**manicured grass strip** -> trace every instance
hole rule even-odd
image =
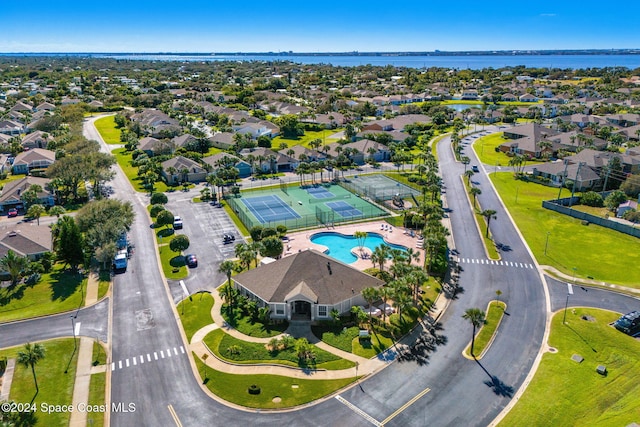
[[[476,205],[472,207],[474,211],[475,218],[480,230],[481,236],[490,259],[499,260],[500,256],[495,246],[495,243],[492,238],[490,231],[487,234],[487,223],[485,217],[481,215],[482,209],[478,201],[476,199]],[[471,186],[466,178],[467,177],[463,177],[463,181],[470,203],[473,203],[473,197],[470,193]]]
[[[36,364],[35,370],[39,388],[39,392],[35,398],[37,425],[48,426],[67,426],[70,418],[70,412],[64,411],[55,411],[48,413],[41,411],[41,404],[52,405],[71,405],[76,369],[78,350],[74,351],[74,339],[61,339],[39,343],[45,348],[45,356]],[[35,386],[31,368],[16,363],[9,399],[21,403],[30,403],[35,394]],[[15,358],[18,352],[23,350],[23,345],[0,351],[0,357]]]
[[[198,357],[199,355],[195,355],[195,361],[201,377],[210,391],[226,401],[247,407],[264,409],[285,408],[297,406],[314,401],[330,394],[354,382],[356,378],[350,378],[334,380],[323,380],[301,379],[269,375],[236,375],[224,373],[205,366]],[[253,383],[261,388],[260,394],[254,395],[249,394],[247,390]],[[276,397],[280,398],[279,402],[273,402]]]
[[[315,336],[319,338],[324,342],[338,349],[351,353],[353,350],[353,339],[359,336],[359,328],[355,326],[348,328],[344,328],[340,325],[319,324],[319,325],[312,326],[312,330]]]
[[[506,304],[501,301],[491,301],[486,314],[486,324],[480,328],[476,335],[474,343],[474,353],[478,359],[480,359],[490,343],[494,336],[505,312],[506,308]],[[471,358],[471,347],[470,344],[465,350],[465,354]]]
[[[225,201],[221,201],[224,210],[227,214],[232,220],[234,224],[243,236],[248,236],[250,235],[249,231],[239,218],[237,214],[233,210],[231,206]]]
[[[533,379],[518,403],[507,415],[499,426],[519,426],[531,424],[531,420],[543,420],[546,426],[624,426],[637,422],[640,411],[640,382],[636,381],[640,374],[640,342],[618,331],[609,325],[620,316],[616,313],[589,308],[581,309],[570,309],[567,313],[567,325],[562,325],[563,311],[558,312],[552,320],[549,345],[556,349],[558,353],[546,353]],[[599,364],[607,367],[607,376],[599,375],[595,369]],[[570,358],[576,353],[585,359],[579,364]]]
[[[106,364],[107,356],[106,352],[103,346],[98,343],[99,342],[94,341],[93,345],[92,354],[92,362],[94,366]]]
[[[329,136],[344,130],[339,128],[337,129],[329,129],[321,131],[305,131],[304,135],[295,139],[291,139],[280,136],[273,138],[271,146],[275,151],[279,151],[280,143],[285,143],[289,148],[297,145],[301,145],[305,147],[310,148],[309,142],[318,139],[323,141],[318,150],[322,150],[323,145],[332,143],[338,141],[338,138],[330,138]]]
[[[113,116],[108,116],[95,120],[94,124],[104,141],[108,144],[123,144],[120,139],[121,130],[116,128],[115,120],[115,116],[111,115]]]
[[[109,289],[111,281],[110,272],[106,271],[100,271],[99,275],[98,290],[98,300],[99,300],[105,296]]]
[[[585,277],[590,276],[597,280],[621,284],[636,288],[640,287],[640,268],[620,268],[624,265],[629,266],[640,265],[640,251],[631,250],[639,245],[637,238],[592,224],[587,226],[581,224],[579,220],[542,208],[542,201],[557,198],[559,189],[545,186],[540,184],[515,180],[512,173],[504,172],[489,175],[514,220],[540,264],[552,266],[569,275],[573,275],[573,266],[577,277]],[[547,235],[550,231],[546,256],[544,252]],[[565,188],[562,193],[562,197],[568,197],[570,193]]]
[[[171,251],[169,247],[169,242],[163,244],[159,247],[161,263],[165,277],[168,279],[177,280],[184,279],[188,274],[187,268],[185,264],[184,255]]]
[[[313,346],[313,350],[316,356],[315,363],[313,366],[300,366],[296,352],[294,348],[290,348],[285,350],[269,351],[264,344],[251,342],[240,340],[226,333],[220,329],[216,329],[208,334],[204,340],[205,344],[221,359],[240,364],[271,363],[297,367],[308,367],[322,369],[335,370],[346,369],[356,365],[352,362],[341,358],[333,354]],[[230,348],[235,348],[237,353],[230,352]]]
[[[21,283],[13,287],[0,287],[0,322],[6,322],[68,311],[76,309],[82,305],[84,289],[86,289],[86,276],[64,270],[62,264],[55,264],[51,273],[43,274],[37,284],[31,285]]]
[[[127,152],[125,148],[119,148],[121,149],[116,149],[111,152],[115,157],[119,166],[121,167],[134,189],[139,192],[148,192],[147,188],[144,188],[142,180],[137,175],[138,168],[131,165],[131,152]],[[164,192],[169,191],[169,188],[164,181],[159,181],[155,183],[155,192]]]
[[[355,337],[352,341],[353,353],[361,357],[370,358],[384,351],[393,345],[393,341],[391,338],[379,333],[372,333],[370,341],[360,341],[358,337]]]
[[[432,150],[432,154],[437,162],[438,158],[437,146],[439,142],[440,141],[445,138],[445,137],[451,135],[448,133],[446,133],[433,138],[430,144]]]
[[[285,331],[288,327],[289,323],[285,321],[281,323],[265,325],[258,321],[253,321],[247,316],[241,316],[239,315],[235,318],[230,318],[226,306],[224,306],[221,312],[225,321],[240,332],[248,336],[259,338],[265,338],[277,336]]]
[[[211,294],[206,292],[201,292],[185,299],[178,304],[177,309],[188,341],[190,341],[194,333],[203,327],[208,325],[214,323],[211,315],[211,311],[214,304],[214,300]]]
[[[106,374],[107,373],[97,373],[91,375],[88,405],[93,408],[97,406],[105,405]],[[101,411],[87,412],[87,425],[95,427],[99,427],[104,425],[105,413]]]

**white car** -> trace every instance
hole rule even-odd
[[[173,228],[176,229],[182,229],[183,227],[183,222],[181,217],[179,216],[175,216],[174,219]]]

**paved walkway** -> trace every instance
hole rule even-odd
[[[9,400],[9,394],[11,387],[16,360],[17,359],[13,358],[7,361],[7,365],[2,377],[2,386],[0,389],[0,402],[7,401]]]
[[[86,290],[85,303],[85,307],[96,303],[98,299],[99,283],[99,273],[95,271],[91,271],[88,276]]]
[[[69,426],[73,427],[75,426],[82,427],[87,425],[87,411],[77,411],[79,403],[88,403],[92,368],[93,346],[94,340],[84,337],[80,337],[79,342],[76,376],[73,391],[72,405],[75,410],[71,413]]]

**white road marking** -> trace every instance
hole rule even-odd
[[[129,361],[128,357],[125,361],[126,365],[126,367],[129,367]]]
[[[156,360],[158,360],[158,357],[157,352],[152,353],[154,354],[155,361]]]
[[[147,355],[147,361],[149,361],[150,363],[151,359],[150,355],[148,352]]]
[[[142,355],[140,355],[140,363],[143,364],[144,362],[144,356]]]
[[[183,353],[184,355],[185,351],[183,346],[182,346],[180,346],[181,353]]]
[[[163,358],[165,358],[163,350],[160,351],[161,358],[165,359]]]
[[[80,335],[80,332],[81,322],[76,322],[74,331],[75,335],[76,336]]]
[[[111,366],[111,370],[114,371],[115,369],[115,362],[112,362]]]
[[[171,349],[167,349],[167,356],[170,357],[171,357]]]
[[[178,352],[176,347],[174,347],[173,350],[174,350],[174,354],[177,355],[178,355]]]
[[[378,421],[362,410],[343,398],[338,394],[335,398],[354,412],[359,415],[372,424],[378,427],[382,427],[384,425]]]
[[[132,358],[133,364],[135,367],[137,364],[137,358],[135,357]]]
[[[122,369],[122,363],[121,359],[118,363],[119,368],[117,369]]]

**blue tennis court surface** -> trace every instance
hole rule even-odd
[[[325,199],[335,197],[335,196],[336,195],[322,187],[311,187],[306,189],[307,192],[315,198],[318,199]]]
[[[363,215],[362,211],[343,201],[336,201],[332,202],[328,202],[324,204],[333,210],[343,217],[354,217]]]
[[[249,210],[262,224],[273,221],[277,221],[300,218],[300,215],[293,210],[290,206],[279,197],[275,195],[269,195],[265,196],[251,197],[241,199],[242,201]]]

